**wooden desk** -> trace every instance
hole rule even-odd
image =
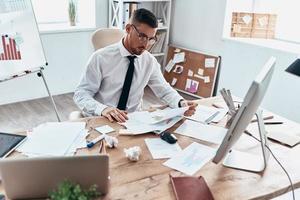
[[[153,160],[145,144],[144,139],[151,137],[158,137],[152,134],[146,134],[138,136],[118,136],[119,142],[117,149],[106,149],[110,157],[110,193],[101,199],[164,199],[162,200],[174,199],[174,197],[169,178],[169,173],[181,174],[161,164],[167,159],[159,160]],[[196,176],[203,176],[206,180],[212,192],[215,199],[235,199],[239,200],[246,199],[270,199],[288,191],[289,185],[287,177],[272,157],[270,157],[267,168],[263,174],[252,173],[223,167],[221,163],[217,165],[210,162],[208,163],[196,173]],[[270,141],[270,147],[289,173],[296,188],[300,187],[300,162],[298,159],[300,152],[300,145],[293,148],[286,147]],[[259,148],[259,144],[252,138],[244,134],[237,144],[237,148],[246,150],[249,152],[256,152]],[[123,148],[131,147],[139,144],[142,150],[142,155],[138,162],[129,162],[123,153]],[[180,145],[183,149],[194,141],[216,147],[216,146],[183,136],[177,135]],[[88,121],[89,126],[108,124],[108,120],[101,118],[89,118],[84,120]],[[80,150],[76,154],[97,154],[99,145],[97,145],[90,150],[86,149]],[[200,100],[199,103],[209,105],[222,100],[219,97]],[[117,130],[121,128],[117,123],[109,124]],[[225,119],[217,125],[224,126]],[[172,131],[181,124],[181,122],[171,129]],[[0,192],[3,193],[3,189],[0,184]],[[91,137],[98,135],[92,132]],[[285,123],[292,123],[286,119]]]

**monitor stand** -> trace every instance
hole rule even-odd
[[[265,170],[270,154],[270,153],[266,147],[267,143],[267,140],[265,128],[262,116],[262,112],[260,109],[255,115],[257,119],[258,128],[259,132],[262,154],[261,156],[244,152],[235,150],[230,150],[230,151],[224,160],[223,165],[227,167],[244,170],[252,172],[261,172]]]

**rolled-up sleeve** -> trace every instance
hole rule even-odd
[[[85,72],[81,78],[80,82],[76,89],[75,90],[73,99],[76,104],[80,109],[80,110],[84,112],[82,113],[87,116],[97,115],[101,115],[102,112],[107,106],[99,102],[94,99],[95,94],[98,92],[101,85],[102,78],[101,67],[101,59],[100,55],[96,55],[95,52],[90,58],[88,61],[87,66]]]
[[[148,85],[152,90],[156,96],[160,98],[164,103],[168,104],[171,108],[175,108],[178,107],[178,104],[181,99],[183,99],[183,97],[179,95],[175,89],[173,89],[165,79],[162,74],[160,68],[160,64],[155,60],[153,63],[153,70],[149,80]]]

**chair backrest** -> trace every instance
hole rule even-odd
[[[92,41],[94,48],[94,50],[98,50],[99,49],[120,41],[125,34],[123,30],[118,29],[114,28],[103,28],[96,30],[92,35]]]

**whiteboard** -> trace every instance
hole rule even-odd
[[[3,1],[1,0],[0,3],[0,80],[6,78],[18,75],[23,73],[26,71],[31,71],[35,69],[40,68],[46,65],[46,60],[41,42],[37,25],[31,2],[30,0],[7,0]]]

